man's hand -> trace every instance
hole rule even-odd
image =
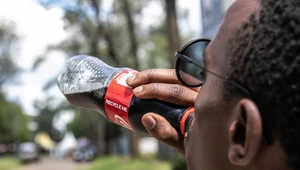
[[[153,98],[184,106],[193,106],[194,102],[200,88],[194,88],[192,89],[182,86],[176,77],[175,70],[171,69],[150,69],[140,72],[136,76],[130,77],[127,80],[128,85],[132,87],[135,96],[139,98],[146,99],[153,99]],[[142,118],[142,122],[151,135],[157,139],[175,148],[180,154],[184,156],[183,140],[184,138],[181,133],[177,131],[161,116],[154,113],[147,113]]]

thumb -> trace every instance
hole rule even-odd
[[[181,155],[184,155],[183,142],[183,137],[180,132],[179,132],[173,127],[170,124],[166,119],[159,115],[152,113],[146,113],[142,118],[142,122],[145,127],[152,136],[158,140],[163,142],[171,146],[177,150]]]

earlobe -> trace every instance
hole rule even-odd
[[[235,114],[235,118],[230,125],[228,132],[229,132],[229,141],[230,139],[229,146],[228,157],[230,162],[235,165],[244,166],[250,164],[251,162],[259,151],[261,143],[262,137],[262,122],[259,111],[255,103],[248,99],[242,99],[237,104],[237,109],[234,110]]]

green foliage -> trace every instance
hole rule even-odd
[[[14,79],[18,72],[20,71],[16,64],[13,56],[16,56],[16,52],[18,51],[19,45],[19,37],[16,32],[16,25],[12,22],[1,20],[0,23],[0,107],[0,143],[4,143],[19,142],[25,141],[29,139],[29,132],[27,126],[29,121],[29,117],[25,115],[22,111],[21,107],[17,104],[13,102],[7,100],[4,95],[4,91],[2,91],[2,86],[6,83],[10,83],[17,80]]]
[[[16,51],[18,51],[19,45],[19,37],[16,33],[16,26],[14,23],[1,20],[0,23],[0,93],[1,91],[1,86],[5,83],[10,82],[12,81],[14,76],[18,73],[19,69],[16,65],[14,59],[13,55],[14,56],[16,55]]]
[[[80,113],[76,112],[74,117],[73,121],[72,121],[67,125],[67,129],[70,131],[72,131],[75,137],[78,138],[85,136],[85,132],[87,128],[86,127],[88,126],[88,122],[84,120],[84,116],[79,112]]]
[[[187,167],[185,159],[183,157],[177,156],[179,157],[175,157],[171,159],[170,160],[172,168],[172,170],[187,170]]]
[[[0,169],[3,170],[12,170],[16,169],[21,166],[21,163],[17,158],[13,157],[4,157],[0,158]]]
[[[168,46],[168,41],[165,32],[165,30],[161,28],[154,28],[152,29],[156,29],[152,31],[151,37],[149,37],[151,41],[148,42],[144,44],[145,49],[147,50],[147,57],[145,58],[146,62],[141,63],[142,66],[142,70],[152,68],[170,68],[171,66],[168,60],[168,50],[167,52]]]
[[[169,163],[155,160],[132,159],[128,158],[112,157],[102,157],[104,158],[100,158],[94,161],[92,165],[88,170],[100,170],[98,169],[105,170],[121,170],[119,169],[126,170],[153,170],[157,169],[162,170],[169,170],[171,169]]]
[[[150,3],[146,0],[138,1],[128,1],[132,16],[135,20],[134,24],[135,28],[135,32],[139,48],[138,50],[142,52],[142,56],[138,52],[138,57],[141,67],[139,68],[135,68],[135,64],[136,59],[133,55],[130,48],[131,43],[128,25],[124,14],[123,1],[113,1],[111,11],[105,11],[102,7],[101,1],[94,3],[94,4],[87,0],[78,0],[71,3],[61,3],[57,1],[49,0],[37,0],[43,5],[47,7],[58,6],[64,9],[65,13],[64,17],[65,25],[65,29],[70,33],[68,38],[58,45],[57,46],[56,50],[61,50],[71,56],[82,54],[92,55],[98,57],[102,60],[110,65],[117,67],[128,67],[141,70],[154,67],[169,68],[171,67],[168,59],[168,45],[166,25],[165,23],[153,27],[148,30],[142,30],[142,25],[137,19],[141,17],[141,11]]]
[[[112,9],[109,11],[104,11],[102,2],[98,0],[76,0],[69,3],[50,0],[37,0],[41,4],[47,7],[56,6],[62,8],[64,12],[64,17],[65,29],[70,35],[60,44],[50,49],[55,50],[60,50],[64,52],[69,56],[83,54],[95,56],[99,58],[110,65],[117,67],[129,67],[134,68],[138,64],[133,64],[137,61],[130,50],[131,44],[126,23],[126,16],[124,16],[123,1],[112,1]],[[80,113],[76,113],[74,121],[68,125],[68,130],[73,131],[76,137],[84,136],[90,138],[98,147],[99,151],[103,145],[108,146],[114,138],[121,134],[120,126],[118,126],[106,120],[98,113],[85,110],[81,110]],[[51,124],[55,113],[48,108],[43,108],[38,119],[39,122],[46,122],[41,125],[47,132],[51,130],[50,125]],[[140,1],[130,1],[129,4],[132,10],[132,15],[139,13],[142,8]],[[44,87],[48,88],[50,86],[47,85]],[[47,119],[50,123],[46,123]],[[49,85],[54,84],[50,82]]]
[[[73,132],[74,136],[77,138],[83,137],[87,137],[91,139],[93,139],[95,135],[95,128],[94,130],[90,123],[91,121],[90,119],[100,118],[97,122],[98,124],[101,123],[103,124],[103,128],[105,129],[105,133],[104,137],[107,139],[114,139],[119,136],[121,135],[121,129],[122,127],[118,125],[112,123],[107,120],[97,112],[95,111],[83,111],[78,109],[74,109],[76,110],[74,118],[67,126],[68,130]]]
[[[168,68],[172,67],[170,63],[168,48],[169,44],[167,34],[168,32],[166,23],[164,20],[165,16],[161,16],[158,20],[162,21],[162,24],[155,24],[148,28],[144,28],[143,14],[141,13],[148,4],[155,3],[161,5],[165,4],[159,1],[149,1],[145,0],[135,1],[124,0],[120,1],[116,0],[110,1],[112,9],[104,9],[104,2],[99,0],[82,0],[68,1],[46,0],[36,0],[47,8],[55,6],[64,10],[64,18],[65,29],[69,36],[61,43],[48,49],[62,51],[71,57],[75,55],[82,54],[91,55],[99,58],[109,65],[116,67],[127,67],[139,70],[158,67],[163,68]],[[84,136],[91,138],[92,141],[99,146],[98,151],[105,146],[109,146],[112,140],[121,133],[120,127],[106,120],[98,113],[83,110],[76,114],[74,120],[68,126],[68,130],[72,130],[76,137]],[[48,121],[52,120],[54,116],[54,112],[46,108],[41,111],[41,116],[45,116]],[[54,83],[50,81],[44,88],[48,88]],[[38,64],[44,59],[38,59],[36,63]],[[43,123],[49,127],[50,123]],[[130,142],[134,145],[134,142]]]
[[[56,99],[49,97],[45,100],[41,100],[35,101],[34,105],[36,109],[37,109],[39,114],[37,114],[39,115],[34,117],[34,121],[38,124],[38,129],[36,130],[40,132],[44,132],[48,133],[52,140],[56,141],[57,142],[61,140],[63,136],[62,132],[59,131],[55,128],[53,123],[54,119],[55,116],[61,112],[59,111],[71,109],[70,108],[70,105],[65,102],[61,103],[59,106],[55,107],[51,107],[51,105],[54,101]]]
[[[15,103],[8,101],[7,100],[4,96],[0,94],[0,135],[0,143],[22,142],[26,141],[30,139],[30,133],[27,127],[28,124],[30,119],[22,111],[19,105]]]

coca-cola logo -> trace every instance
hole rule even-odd
[[[123,118],[118,115],[116,115],[114,116],[115,120],[115,123],[120,125],[131,130],[132,130],[132,129],[128,123],[127,125],[127,123]]]

